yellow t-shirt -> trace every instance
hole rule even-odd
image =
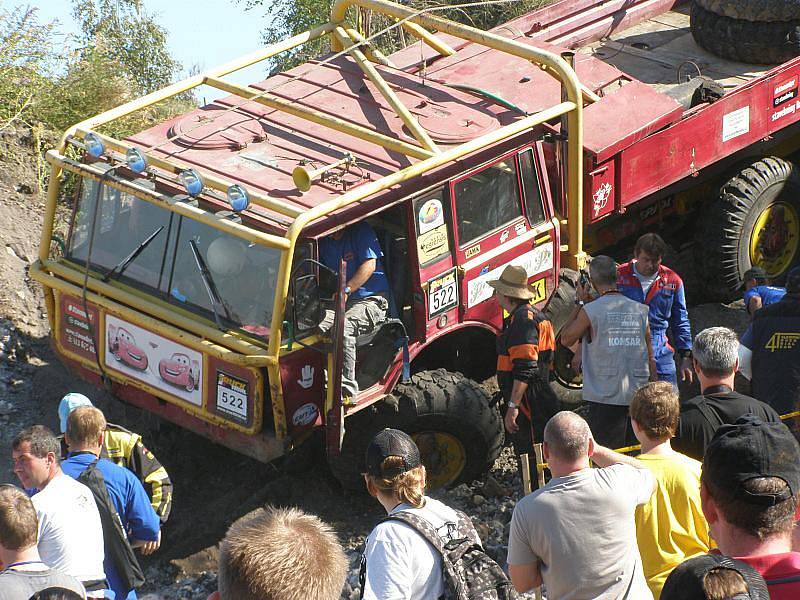
[[[655,600],[659,599],[665,580],[673,568],[690,558],[707,552],[711,545],[707,523],[701,511],[700,496],[700,481],[701,463],[685,455],[676,452],[666,455],[638,455],[652,473],[656,482],[656,488],[649,502],[638,507],[635,514],[637,539],[645,576]]]

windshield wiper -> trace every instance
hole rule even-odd
[[[219,312],[219,306],[223,309],[226,317],[229,321],[233,321],[227,307],[220,299],[217,289],[212,276],[199,250],[195,241],[190,239],[189,244],[209,298],[214,315],[216,324],[220,330],[225,330]]]
[[[110,278],[121,276],[129,265],[133,262],[160,233],[164,229],[163,225],[156,229],[126,257],[105,274],[102,279],[103,282],[107,282]]]

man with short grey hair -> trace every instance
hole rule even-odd
[[[693,343],[693,365],[701,387],[701,394],[683,403],[677,433],[672,442],[673,449],[701,461],[707,446],[720,426],[724,424],[732,424],[744,414],[754,414],[767,423],[780,421],[778,414],[768,404],[734,391],[734,378],[739,365],[738,356],[739,341],[734,331],[725,327],[710,327],[697,334]]]
[[[595,444],[587,422],[574,412],[562,411],[549,420],[544,431],[544,454],[553,477],[545,486],[521,499],[514,509],[510,528],[508,552],[509,575],[517,591],[526,592],[545,583],[549,600],[573,598],[615,598],[627,600],[644,600],[653,598],[645,580],[637,544],[634,518],[636,507],[649,501],[655,486],[654,478],[644,464]],[[590,468],[589,457],[601,468]]]
[[[649,381],[657,379],[657,369],[652,350],[647,306],[626,297],[617,290],[617,269],[615,261],[607,256],[597,256],[590,262],[589,271],[591,283],[599,295],[591,300],[587,287],[578,283],[576,306],[561,333],[561,342],[568,347],[581,340],[581,368],[583,372],[583,398],[588,404],[587,420],[596,439],[604,445],[615,448],[637,443],[628,418],[628,408],[634,392]]]

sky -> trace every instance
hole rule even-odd
[[[245,3],[234,0],[144,0],[145,10],[156,17],[156,21],[167,30],[169,49],[173,57],[181,63],[186,71],[196,64],[201,71],[206,70],[258,49],[262,45],[260,32],[268,22],[264,16],[265,8],[259,7],[245,11]],[[21,0],[0,0],[0,5],[21,6],[29,5],[38,8],[39,21],[46,22],[58,19],[60,31],[64,34],[75,33],[78,28],[71,15],[72,2],[68,0],[34,0],[28,3]],[[238,83],[250,83],[266,78],[266,66],[248,69],[229,78]],[[226,95],[204,86],[199,93],[208,101]]]

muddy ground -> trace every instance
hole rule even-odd
[[[40,287],[28,277],[28,264],[36,259],[45,197],[37,182],[37,162],[25,130],[0,135],[0,233],[0,459],[0,482],[17,482],[11,470],[10,440],[21,428],[38,423],[57,429],[56,407],[60,398],[69,391],[79,391],[91,397],[110,419],[140,433],[171,475],[175,485],[173,514],[164,529],[162,550],[145,564],[149,581],[142,595],[146,598],[204,598],[215,582],[216,544],[233,521],[264,504],[297,505],[334,524],[347,548],[353,567],[349,584],[353,583],[360,543],[381,514],[378,504],[368,498],[343,494],[320,459],[301,472],[287,472],[283,465],[265,465],[239,455],[121,402],[73,377],[56,358],[48,343],[48,327]],[[519,485],[514,462],[507,450],[496,464],[489,479],[445,493],[444,500],[465,509],[484,523],[481,533],[500,561],[514,497],[508,489]],[[690,312],[694,332],[711,325],[727,325],[741,332],[747,323],[740,303],[729,305],[710,304],[693,307]],[[697,392],[694,385],[682,388],[684,398]],[[342,598],[353,597],[350,584]]]

